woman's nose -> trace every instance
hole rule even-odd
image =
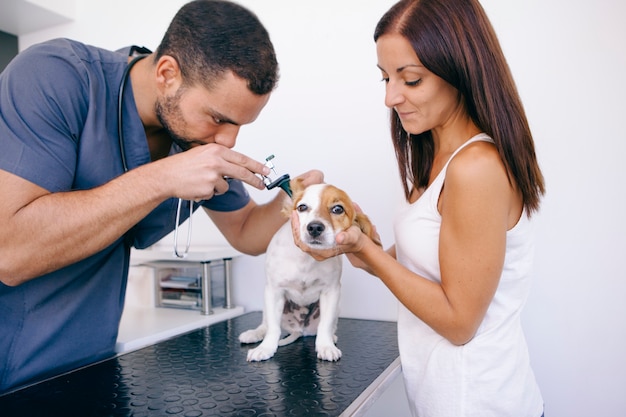
[[[396,82],[390,81],[386,84],[385,99],[385,104],[388,108],[392,108],[400,104],[404,101],[404,96],[402,92],[401,86]]]
[[[235,145],[240,126],[230,124],[226,125],[222,125],[219,129],[215,136],[215,143],[216,143],[229,148],[233,148]]]

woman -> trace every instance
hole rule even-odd
[[[413,415],[438,417],[491,416],[541,417],[544,404],[529,363],[528,351],[520,322],[520,312],[528,295],[533,252],[530,218],[537,211],[544,188],[543,177],[537,163],[531,134],[517,90],[492,27],[481,5],[475,0],[404,0],[393,6],[380,20],[375,31],[378,62],[386,88],[385,104],[391,109],[391,131],[406,199],[395,220],[395,245],[384,252],[355,227],[337,237],[340,249],[348,255],[352,263],[378,277],[401,302],[398,320],[399,345],[405,384]],[[329,252],[315,252],[317,259],[333,255]]]

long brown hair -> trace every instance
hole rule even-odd
[[[509,181],[514,181],[522,193],[524,205],[529,215],[534,211],[538,210],[541,196],[545,191],[544,180],[536,158],[533,140],[523,106],[509,68],[494,30],[481,5],[475,0],[402,0],[394,5],[378,22],[374,35],[374,40],[385,34],[396,33],[405,37],[411,44],[422,64],[430,71],[456,88],[463,98],[469,115],[476,125],[493,139],[509,176]],[[430,131],[411,136],[402,127],[400,120],[395,111],[391,111],[391,132],[406,198],[408,199],[412,188],[427,187],[434,155],[434,145]]]

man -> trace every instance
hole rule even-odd
[[[243,187],[243,183],[263,189],[259,174],[270,174],[264,165],[232,150],[240,126],[254,121],[269,99],[278,77],[276,57],[267,32],[254,15],[240,6],[224,1],[196,0],[183,6],[174,18],[156,52],[134,61],[126,75],[130,54],[107,51],[62,38],[34,46],[18,55],[0,76],[0,315],[0,392],[92,362],[112,355],[123,305],[131,246],[144,249],[174,229],[177,198],[199,202],[233,247],[246,254],[263,254],[272,235],[284,221],[279,212],[284,193],[265,205],[254,204]],[[313,170],[303,176],[308,183],[322,182],[322,173]]]

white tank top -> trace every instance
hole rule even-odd
[[[413,416],[429,417],[540,417],[543,409],[543,401],[529,362],[528,350],[520,322],[520,313],[529,294],[533,260],[533,240],[531,224],[524,210],[518,222],[507,234],[504,267],[496,293],[474,338],[462,347],[454,345],[438,334],[401,304],[399,308],[398,325],[399,347],[404,380]],[[437,205],[450,160],[464,147],[475,141],[494,142],[488,135],[478,134],[456,150],[437,177],[416,202],[403,204],[396,216],[394,226],[397,260],[412,271],[435,282],[441,282],[438,253],[441,218]]]

